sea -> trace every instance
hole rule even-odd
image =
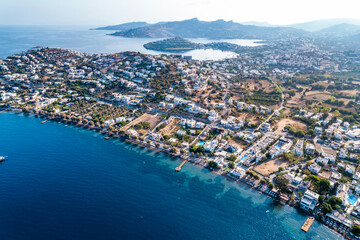
[[[104,136],[99,133],[51,121],[41,124],[42,119],[30,115],[2,112],[0,116],[0,155],[7,156],[6,161],[0,164],[0,240],[83,240],[102,239],[106,240],[133,239],[204,239],[208,240],[225,239],[233,240],[246,239],[258,240],[287,239],[343,239],[341,236],[316,221],[307,233],[299,230],[308,216],[298,210],[278,203],[241,183],[235,183],[206,169],[187,163],[178,174],[174,170],[181,162],[177,159],[123,142],[117,139],[104,140]],[[91,53],[119,51],[125,50],[127,46],[140,46],[133,43],[126,44],[123,39],[118,40],[106,35],[101,31],[76,30],[77,28],[60,31],[45,27],[0,27],[0,53],[1,57],[20,52],[37,45],[69,48]]]
[[[0,26],[0,58],[4,58],[10,55],[22,52],[36,46],[53,47],[57,47],[81,51],[88,53],[113,53],[127,51],[134,51],[143,53],[156,55],[169,53],[147,50],[142,46],[146,43],[162,39],[146,38],[126,38],[109,35],[115,31],[93,30],[89,30],[92,26]],[[180,55],[190,56],[194,59],[199,60],[221,60],[227,58],[233,58],[238,55],[229,51],[224,51],[209,49],[199,49],[183,53]],[[190,38],[189,40],[194,42],[201,43],[219,42],[223,41],[240,45],[241,46],[258,46],[263,44],[259,40],[241,39],[220,39],[216,40],[200,39],[194,39]]]

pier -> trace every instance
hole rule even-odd
[[[301,229],[302,230],[305,232],[307,232],[313,223],[315,219],[314,217],[309,217],[305,222]]]
[[[176,173],[177,172],[180,172],[182,167],[184,166],[187,161],[188,160],[184,160],[179,166],[175,168]]]

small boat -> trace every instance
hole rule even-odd
[[[6,157],[5,156],[0,156],[0,162],[6,161],[5,160]]]
[[[269,213],[271,211],[267,210],[266,213]]]

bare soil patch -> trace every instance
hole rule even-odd
[[[144,122],[148,122],[150,125],[150,130],[152,130],[160,121],[160,117],[146,113],[144,114],[138,118],[137,118],[128,124],[121,128],[121,130],[127,131],[129,128],[137,124],[138,123]]]
[[[275,159],[268,161],[261,164],[255,167],[254,170],[259,173],[265,176],[267,176],[273,173],[278,171],[279,167],[281,167],[286,168],[289,164],[289,162],[282,159]]]
[[[342,90],[338,92],[342,93],[347,96],[352,96],[358,94],[359,92],[359,91],[355,89],[353,90]]]
[[[306,124],[303,123],[292,119],[290,118],[284,118],[286,119],[282,119],[276,124],[277,128],[277,132],[281,132],[285,127],[289,125],[294,127],[298,129],[304,130],[308,129],[307,128]]]
[[[318,177],[319,175],[319,178],[324,179],[329,179],[331,175],[331,173],[329,172],[324,171],[324,172],[319,173]]]
[[[305,94],[304,99],[309,100],[315,100],[322,101],[327,99],[331,97],[332,95],[330,93],[318,91],[310,91]]]
[[[176,118],[174,118],[170,123],[165,126],[167,127],[165,127],[158,132],[163,135],[167,135],[171,136],[173,132],[179,128],[180,126],[178,124],[180,121],[180,119]]]

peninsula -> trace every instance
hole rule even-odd
[[[105,139],[115,138],[169,154],[182,159],[177,171],[188,162],[202,166],[236,181],[240,181],[276,200],[298,208],[345,236],[360,235],[360,178],[359,163],[360,141],[360,75],[359,54],[344,48],[334,48],[332,44],[319,44],[312,40],[270,41],[263,45],[254,47],[242,47],[234,50],[239,57],[217,61],[196,61],[176,55],[164,55],[155,56],[132,52],[108,54],[89,54],[65,49],[38,47],[0,60],[0,109],[33,114],[47,120],[63,122],[103,133]],[[193,49],[204,46],[176,37],[164,46],[168,49]],[[151,43],[155,49],[161,46],[161,42]]]

